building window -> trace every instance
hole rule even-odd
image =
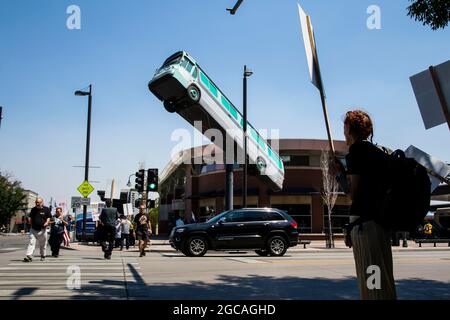
[[[286,167],[301,166],[310,166],[310,157],[306,155],[282,155],[281,157]]]
[[[332,229],[333,233],[342,233],[343,227],[347,224],[349,223],[349,214],[350,206],[344,205],[335,205],[333,208],[331,216]],[[324,229],[329,227],[328,220],[328,210],[327,206],[324,206]]]
[[[308,204],[272,204],[271,208],[276,208],[285,211],[297,222],[298,226],[298,231],[301,233],[311,233],[312,227],[312,223],[311,206]]]

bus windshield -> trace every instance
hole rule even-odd
[[[181,60],[182,58],[182,54],[181,54],[174,56],[175,57],[169,59],[165,61],[162,67],[163,68],[173,65],[174,65],[178,64]]]

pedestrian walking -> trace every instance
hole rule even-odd
[[[129,250],[130,242],[130,234],[131,222],[124,216],[122,216],[121,219],[121,234],[122,238],[121,239],[120,249],[122,252],[124,245],[124,241],[125,243],[126,250]]]
[[[130,224],[130,228],[129,241],[130,246],[133,246],[133,249],[135,246],[136,238],[134,224],[132,218],[133,218],[130,214],[128,221],[129,219]]]
[[[373,125],[370,117],[366,112],[359,110],[346,112],[344,123],[344,133],[349,152],[346,158],[347,170],[345,171],[342,164],[336,162],[342,172],[347,175],[348,189],[352,199],[352,204],[350,208],[350,226],[346,243],[349,247],[353,247],[353,251],[361,300],[396,300],[396,289],[393,274],[393,263],[391,247],[391,231],[376,221],[381,212],[381,205],[387,186],[388,177],[386,175],[388,163],[385,153],[372,143],[373,131]],[[369,270],[378,270],[380,282],[377,286],[369,285],[368,278],[374,273]]]
[[[51,249],[53,257],[58,258],[60,249],[62,243],[64,239],[65,227],[67,223],[63,218],[62,212],[62,208],[58,207],[55,210],[55,216],[51,220],[50,225],[51,223],[50,234],[49,242]]]
[[[31,209],[29,217],[28,222],[31,226],[29,234],[29,242],[26,254],[26,256],[23,261],[26,262],[31,262],[32,260],[36,245],[36,241],[39,246],[41,261],[45,261],[47,242],[48,239],[47,228],[49,225],[51,217],[51,213],[49,208],[43,205],[43,199],[39,197],[35,202],[35,207]]]
[[[112,204],[110,198],[105,200],[106,207],[102,209],[98,222],[101,230],[101,239],[102,249],[104,253],[104,258],[108,260],[112,258],[111,257],[114,245],[116,230],[116,225],[119,218],[118,212],[116,208],[111,208]]]
[[[121,220],[120,216],[118,220],[117,220],[115,228],[116,228],[115,237],[115,243],[114,247],[116,248],[120,248],[122,240],[121,233],[121,229],[122,229],[121,224]]]
[[[149,241],[149,238],[151,234],[151,227],[150,220],[145,213],[145,205],[140,205],[139,209],[139,213],[135,217],[134,222],[136,226],[135,231],[136,229],[136,238],[138,241],[138,246],[140,254],[140,258],[146,255],[145,250]]]

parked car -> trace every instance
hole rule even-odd
[[[204,255],[209,250],[254,250],[259,256],[283,256],[288,248],[297,245],[299,236],[297,229],[297,222],[285,212],[277,209],[269,208],[244,208],[224,212],[203,223],[190,224],[173,228],[171,232],[169,242],[173,248],[180,251],[187,256],[199,257]]]

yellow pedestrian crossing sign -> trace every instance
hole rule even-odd
[[[88,181],[84,181],[77,189],[84,198],[88,197],[90,193],[94,190],[94,188]]]

